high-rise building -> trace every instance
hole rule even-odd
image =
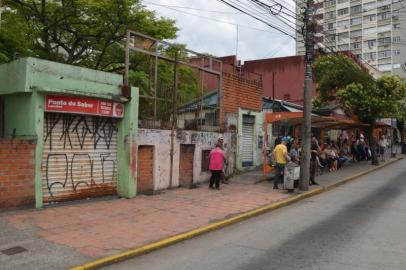
[[[317,0],[313,3],[315,12],[314,18],[317,23],[315,38],[315,44],[322,44],[328,49],[338,51],[350,51],[365,63],[375,68],[384,73],[391,73],[406,78],[406,6],[403,6],[403,0],[327,0],[323,1]],[[298,17],[297,24],[297,28],[296,55],[303,55],[305,50],[301,33],[303,22],[301,18],[303,12],[304,0],[296,0]]]

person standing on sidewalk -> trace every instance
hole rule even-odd
[[[388,145],[387,138],[386,140],[385,135],[382,135],[379,141],[379,150],[381,158],[381,161],[384,162],[385,162],[385,157],[386,149]]]
[[[210,181],[209,188],[213,189],[214,187],[219,190],[220,188],[220,181],[223,168],[225,159],[225,156],[221,143],[217,143],[215,149],[211,150],[210,155],[210,159],[209,168],[212,174]]]
[[[283,137],[280,144],[277,145],[273,151],[272,155],[274,160],[276,164],[275,167],[276,169],[274,183],[273,189],[278,189],[278,184],[282,182],[283,182],[284,170],[286,164],[290,159],[287,148],[287,138]]]
[[[220,179],[222,184],[227,184],[229,183],[225,176],[227,163],[226,152],[224,148],[224,139],[222,135],[221,134],[218,138],[218,139],[217,143],[220,144],[222,150],[223,150],[225,158],[224,164],[221,175]]]
[[[321,149],[320,148],[317,140],[315,136],[312,136],[311,141],[311,151],[310,170],[310,185],[319,185],[315,180],[316,166],[318,166],[318,162],[317,161],[318,157],[318,153],[319,153]]]

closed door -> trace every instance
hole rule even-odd
[[[246,115],[243,116],[242,135],[242,149],[241,154],[242,166],[251,166],[253,165],[254,145],[254,129],[255,117]]]
[[[185,187],[192,187],[193,183],[193,164],[195,148],[195,145],[189,144],[182,144],[181,143],[180,148],[179,175],[179,185]]]
[[[153,154],[154,146],[139,146],[138,151],[138,155],[137,178],[137,194],[152,194],[154,185],[153,184]]]

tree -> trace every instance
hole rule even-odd
[[[373,131],[377,119],[382,118],[390,118],[395,117],[399,114],[401,107],[400,101],[406,97],[406,84],[399,77],[390,75],[392,76],[384,76],[380,78],[373,84],[363,85],[360,83],[351,83],[340,89],[337,93],[338,100],[340,104],[346,111],[354,113],[364,122],[369,124],[368,132],[370,144],[372,152],[372,163],[376,165],[379,163],[376,157],[377,143],[377,138],[373,138]]]
[[[362,85],[365,87],[373,83],[374,79],[368,72],[363,69],[350,58],[348,56],[340,54],[327,54],[319,57],[315,62],[313,71],[315,80],[317,83],[318,100],[322,103],[328,103],[335,100],[335,98],[337,91],[352,83],[357,83]]]
[[[0,61],[11,61],[16,53],[22,56],[30,56],[107,71],[117,71],[123,69],[124,55],[123,39],[127,29],[135,30],[159,39],[172,39],[176,37],[177,29],[173,20],[157,17],[154,12],[148,10],[143,7],[140,0],[34,0],[30,1],[16,0],[4,0],[6,11],[3,15],[3,21],[0,36]]]

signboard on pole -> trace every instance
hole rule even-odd
[[[47,95],[45,103],[45,111],[50,112],[70,113],[77,114],[82,114],[100,116],[108,117],[121,118],[124,116],[124,104],[107,100],[98,99],[83,97],[60,96],[52,95]]]

